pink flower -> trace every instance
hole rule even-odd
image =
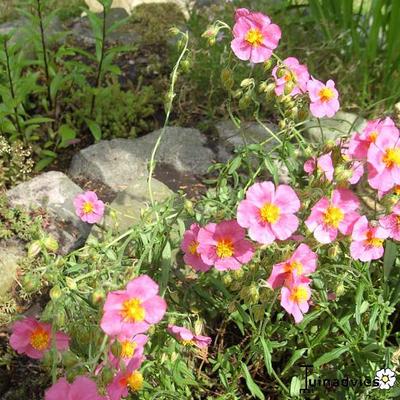
[[[76,196],[73,202],[77,216],[83,221],[91,224],[98,223],[102,219],[104,212],[105,206],[103,202],[99,200],[95,192],[91,191],[87,191]]]
[[[68,381],[64,378],[59,379],[53,386],[46,390],[45,395],[45,400],[106,400],[106,398],[99,395],[95,382],[88,378],[83,376],[78,376],[72,384],[68,383]]]
[[[374,227],[369,224],[366,217],[362,215],[354,225],[352,236],[352,242],[350,246],[350,253],[353,259],[359,260],[364,262],[381,258],[384,252],[383,241],[389,236],[389,232],[385,229],[381,227]]]
[[[274,184],[271,181],[253,184],[247,191],[246,199],[240,202],[237,213],[237,219],[240,226],[249,229],[249,235],[251,239],[263,244],[271,244],[275,239],[282,240],[286,240],[297,230],[299,222],[297,217],[294,215],[300,208],[300,200],[292,188],[287,185],[280,185],[275,188]]]
[[[311,280],[306,277],[302,276],[298,276],[290,281],[290,285],[287,287],[282,287],[281,292],[281,304],[284,309],[290,314],[294,317],[296,323],[301,322],[305,313],[309,311],[309,301],[311,297],[311,290],[309,286]]]
[[[272,74],[275,80],[276,84],[275,92],[277,96],[284,94],[284,89],[286,84],[290,82],[294,84],[293,90],[291,91],[290,96],[293,96],[300,93],[305,93],[307,90],[307,83],[309,79],[309,74],[307,66],[300,64],[297,58],[293,57],[289,57],[282,61],[284,63],[286,74],[280,78],[277,76],[278,66],[275,66],[273,70],[272,69]]]
[[[235,15],[235,24],[233,28],[233,34],[234,38],[231,43],[231,47],[236,56],[242,60],[249,60],[254,63],[264,62],[270,58],[273,50],[277,47],[281,36],[281,29],[276,25],[271,23],[271,19],[261,13],[251,12],[246,9],[238,9]]]
[[[109,396],[110,400],[119,400],[123,397],[127,397],[129,394],[129,390],[133,392],[137,392],[141,390],[143,386],[143,378],[142,374],[138,371],[143,361],[143,357],[134,357],[129,363],[125,370],[122,370],[118,372],[111,383],[107,387],[107,392]]]
[[[272,289],[274,289],[283,285],[289,280],[297,277],[301,275],[308,275],[314,272],[317,266],[317,254],[312,251],[306,244],[300,244],[289,259],[283,262],[274,265],[272,272],[267,282]]]
[[[166,311],[167,306],[165,300],[158,295],[159,286],[147,275],[142,275],[129,282],[126,289],[108,293],[104,307],[104,314],[100,326],[107,335],[114,336],[120,335],[133,336],[137,334],[146,332],[152,324],[158,323],[163,317]]]
[[[253,255],[253,248],[251,242],[245,239],[245,230],[241,228],[234,219],[229,221],[224,221],[218,224],[210,223],[200,230],[198,234],[198,239],[199,243],[198,250],[203,261],[208,265],[214,265],[217,270],[230,270],[239,269],[242,265],[250,261]]]
[[[167,330],[168,332],[184,345],[193,345],[201,349],[206,348],[211,344],[212,340],[210,337],[200,335],[196,335],[192,333],[189,329],[169,324]]]
[[[309,175],[313,174],[316,168],[316,157],[312,157],[305,162],[303,167],[305,172]]]
[[[338,231],[345,235],[349,235],[355,222],[359,218],[359,214],[355,211],[359,208],[359,201],[355,195],[348,189],[338,189],[333,191],[331,200],[325,197],[321,198],[312,208],[311,213],[305,223],[309,230],[314,233],[314,237],[321,243],[330,243],[336,239]]]
[[[307,90],[308,90],[311,103],[310,106],[310,110],[313,116],[320,118],[325,116],[329,117],[333,117],[339,109],[338,93],[335,88],[335,84],[333,80],[328,80],[326,84],[325,84],[313,78],[307,82]]]
[[[396,129],[393,121],[391,118],[385,118],[384,120],[380,119],[369,121],[366,126],[361,133],[357,133],[350,139],[348,152],[351,157],[357,159],[362,160],[367,158],[368,151],[371,143],[375,143],[377,138],[382,131],[388,131]]]
[[[362,162],[358,161],[354,161],[351,165],[352,176],[348,179],[348,182],[351,184],[355,184],[359,182],[364,173],[364,166]]]
[[[141,334],[135,335],[134,337],[123,334],[120,334],[116,339],[119,343],[121,347],[121,352],[120,357],[116,357],[110,350],[109,355],[109,359],[110,363],[115,367],[113,368],[119,369],[121,360],[123,365],[123,366],[127,366],[131,360],[135,357],[143,358],[144,347],[148,340],[148,336]]]
[[[392,208],[392,213],[386,216],[382,217],[381,217],[379,221],[381,226],[389,232],[389,236],[393,239],[397,241],[400,241],[400,202],[399,202]]]
[[[29,317],[15,322],[12,328],[12,333],[10,337],[10,345],[18,354],[25,354],[34,359],[41,359],[46,351],[48,351],[52,346],[52,328],[50,324],[40,322],[33,318]],[[55,335],[55,344],[58,351],[66,351],[69,347],[69,336],[61,332],[57,332]]]
[[[368,164],[368,181],[371,187],[380,191],[386,191],[392,189],[396,184],[400,184],[400,154],[399,131],[396,127],[383,126],[381,132],[374,142],[370,145],[367,156]]]
[[[210,270],[211,266],[206,264],[202,261],[201,257],[197,250],[199,244],[198,239],[198,233],[201,227],[197,224],[191,224],[190,229],[185,232],[181,246],[182,250],[185,254],[183,259],[186,264],[192,266],[196,271],[200,271],[204,272]]]

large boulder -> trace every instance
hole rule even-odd
[[[141,178],[147,177],[148,172],[147,167],[152,151],[162,130],[157,130],[141,138],[133,139],[115,139],[108,141],[102,141],[82,150],[73,157],[69,173],[73,178],[80,176],[99,180],[115,191],[123,191]],[[207,140],[197,129],[170,127],[166,129],[156,156],[156,162],[169,165],[179,172],[200,175],[204,174],[214,158],[213,152],[205,146]]]
[[[7,192],[7,196],[11,206],[22,206],[25,208],[44,208],[51,218],[51,222],[47,230],[56,238],[59,243],[59,254],[66,254],[82,245],[85,241],[90,231],[90,225],[82,222],[76,214],[73,204],[73,198],[83,190],[73,182],[64,174],[60,172],[52,171],[40,175],[27,182],[23,182]]]

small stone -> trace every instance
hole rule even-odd
[[[333,118],[324,118],[320,119],[321,125],[323,129],[324,137],[325,141],[333,141],[341,137],[347,137],[352,133],[356,131],[360,131],[365,127],[366,123],[365,119],[355,114],[342,111],[338,111]],[[304,136],[312,141],[312,143],[322,143],[322,134],[317,119],[312,119],[305,125]]]
[[[65,254],[77,248],[84,243],[91,229],[90,225],[82,222],[75,213],[75,209],[73,205],[73,200],[77,194],[81,193],[82,189],[74,183],[64,174],[60,172],[52,171],[40,175],[27,182],[23,182],[7,192],[7,196],[11,206],[22,206],[28,209],[37,208],[41,208],[45,209],[51,218],[50,226],[46,228],[49,233],[53,235],[60,245],[58,252],[60,254]]]

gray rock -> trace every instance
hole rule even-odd
[[[265,145],[265,150],[270,151],[280,143],[270,134],[269,130],[274,133],[278,131],[278,127],[271,123],[263,123],[268,128],[266,129],[258,123],[248,122],[242,124],[240,129],[236,128],[232,121],[227,121],[218,122],[215,126],[219,137],[218,154],[218,162],[227,162],[232,156],[234,150],[249,144],[260,143],[268,139],[270,139]],[[271,154],[271,158],[277,168],[278,174],[279,182],[284,183],[290,183],[289,172],[285,164],[272,153]]]
[[[339,110],[333,118],[323,118],[320,120],[324,135],[324,139],[333,141],[340,137],[345,137],[349,135],[353,132],[362,130],[366,124],[366,120],[353,113],[349,113]],[[305,125],[304,135],[314,143],[318,143],[322,142],[322,135],[317,119],[313,119]]]
[[[134,224],[139,222],[141,216],[142,210],[146,208],[151,202],[148,190],[148,183],[146,177],[141,177],[129,186],[126,190],[119,192],[114,200],[107,209],[100,228],[96,226],[93,229],[90,236],[101,240],[103,232],[112,231],[122,233],[130,228]],[[161,202],[174,195],[174,194],[167,186],[153,178],[152,186],[153,199],[157,202]]]
[[[28,208],[44,208],[52,218],[51,223],[47,230],[56,238],[59,243],[59,254],[66,254],[82,245],[87,237],[91,228],[89,224],[82,222],[76,214],[73,204],[73,198],[83,190],[74,183],[64,174],[60,172],[52,171],[40,175],[27,182],[23,182],[7,192],[7,196],[11,206],[15,206],[19,205]]]
[[[90,179],[98,179],[117,192],[125,189],[141,178],[147,177],[147,164],[155,144],[162,131],[158,130],[138,139],[115,139],[108,141],[102,141],[83,150],[74,156],[69,172],[72,177],[84,176]],[[156,162],[170,165],[179,172],[189,172],[195,175],[204,174],[211,163],[214,155],[212,151],[205,146],[205,139],[197,129],[171,127],[166,129],[156,156]]]
[[[11,289],[15,280],[18,268],[18,262],[25,255],[24,249],[24,245],[20,242],[13,240],[6,240],[0,244],[0,299],[5,297]]]
[[[242,124],[240,129],[236,128],[232,121],[228,120],[217,123],[215,127],[219,137],[218,161],[224,162],[229,159],[234,150],[247,144],[259,143],[271,138],[265,145],[267,150],[269,150],[278,145],[278,143],[265,128],[257,123],[251,122],[246,122]],[[276,125],[269,123],[265,123],[266,127],[275,133],[278,129]]]

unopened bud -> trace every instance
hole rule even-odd
[[[77,290],[77,286],[75,280],[69,277],[65,277],[66,283],[67,284],[68,288],[74,291]]]
[[[79,361],[79,359],[77,355],[71,351],[64,351],[62,355],[62,361],[64,366],[68,368],[72,367],[78,363]]]
[[[54,237],[50,236],[48,236],[44,239],[43,243],[47,250],[53,253],[57,252],[59,246],[57,241]]]
[[[328,250],[328,256],[331,258],[335,259],[338,255],[340,252],[340,247],[338,243],[334,243]]]
[[[194,331],[196,335],[201,335],[203,331],[204,327],[204,324],[202,320],[199,319],[195,321],[194,327]]]
[[[283,67],[279,67],[276,73],[277,77],[280,78],[284,77],[287,73],[287,70]]]
[[[241,110],[245,110],[246,109],[250,106],[251,102],[251,96],[246,94],[246,95],[242,97],[239,101],[239,107]]]
[[[229,287],[232,282],[232,276],[229,274],[225,274],[222,279],[222,280],[225,285],[225,286]]]
[[[58,300],[62,295],[63,294],[61,288],[57,285],[56,285],[51,288],[49,295],[50,293],[50,298],[54,301]]]
[[[28,250],[28,257],[30,258],[34,258],[40,253],[42,249],[42,245],[40,241],[38,240],[36,240],[29,245]]]
[[[266,73],[267,72],[271,69],[274,63],[271,57],[270,59],[265,62],[264,61],[263,68]]]
[[[122,347],[121,343],[117,340],[116,340],[112,343],[111,347],[111,351],[113,355],[117,358],[119,358],[121,355],[122,351]]]
[[[234,91],[232,95],[235,99],[239,98],[243,95],[243,91],[240,89],[238,89]]]
[[[242,81],[240,85],[242,88],[246,88],[250,86],[254,86],[254,79],[252,78],[247,78],[243,80]]]
[[[335,292],[337,297],[338,297],[342,296],[345,292],[345,287],[342,281],[337,287]]]
[[[284,87],[284,94],[286,95],[290,95],[295,87],[295,83],[293,81],[289,80],[288,83],[287,81]]]
[[[106,295],[104,290],[100,288],[97,288],[92,294],[92,303],[95,305],[101,304],[104,300]]]
[[[40,279],[39,275],[32,273],[28,273],[22,277],[22,285],[24,290],[29,293],[36,291],[40,288]]]

